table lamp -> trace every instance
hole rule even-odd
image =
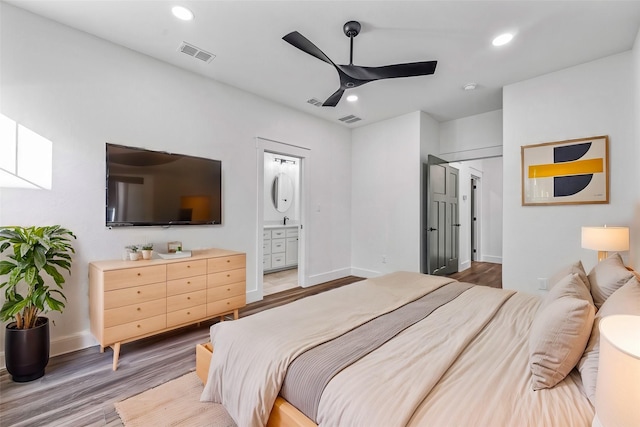
[[[598,260],[599,262],[607,258],[609,251],[625,251],[629,249],[629,227],[605,227],[582,227],[582,248],[596,250],[598,251]]]
[[[600,331],[600,350],[595,403],[596,413],[593,423],[593,427],[635,427],[640,426],[640,316],[624,315],[605,316],[599,323]]]

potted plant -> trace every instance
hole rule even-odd
[[[7,370],[16,382],[30,381],[42,377],[49,358],[49,319],[40,315],[52,310],[62,312],[65,306],[66,298],[61,290],[65,279],[58,269],[71,273],[71,254],[75,252],[71,244],[71,238],[77,238],[71,231],[57,225],[40,227],[0,227],[0,255],[9,249],[6,259],[0,261],[0,276],[6,276],[6,280],[0,283],[0,289],[4,288],[5,301],[0,311],[0,320],[11,322],[6,325],[5,334],[5,361]],[[47,284],[43,276],[45,273],[53,279],[53,285]]]
[[[129,252],[129,256],[130,260],[135,261],[139,259],[140,258],[140,254],[138,251],[139,249],[137,245],[130,245],[125,247],[127,248]]]
[[[142,245],[142,256],[144,260],[148,260],[152,258],[153,247],[153,243],[147,243]]]

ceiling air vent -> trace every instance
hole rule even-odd
[[[197,47],[186,42],[182,42],[179,48],[179,51],[188,55],[196,58],[204,62],[209,63],[216,56]]]
[[[351,124],[356,122],[362,120],[362,119],[356,116],[352,115],[348,115],[341,118],[339,118],[339,120],[345,123]]]
[[[317,100],[319,99],[312,98],[308,100],[307,99],[307,103],[314,105],[314,106],[318,107],[322,106],[322,101]]]

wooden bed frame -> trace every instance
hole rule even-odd
[[[283,398],[278,396],[274,404],[267,423],[267,427],[319,427],[315,423]],[[196,345],[196,373],[201,380],[205,385],[207,380],[213,349],[211,342]]]

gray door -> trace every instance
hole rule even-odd
[[[458,272],[459,242],[458,189],[458,169],[451,167],[446,161],[430,155],[426,166],[427,174],[427,183],[426,236],[427,248],[426,252],[427,270],[428,274],[443,275]]]

